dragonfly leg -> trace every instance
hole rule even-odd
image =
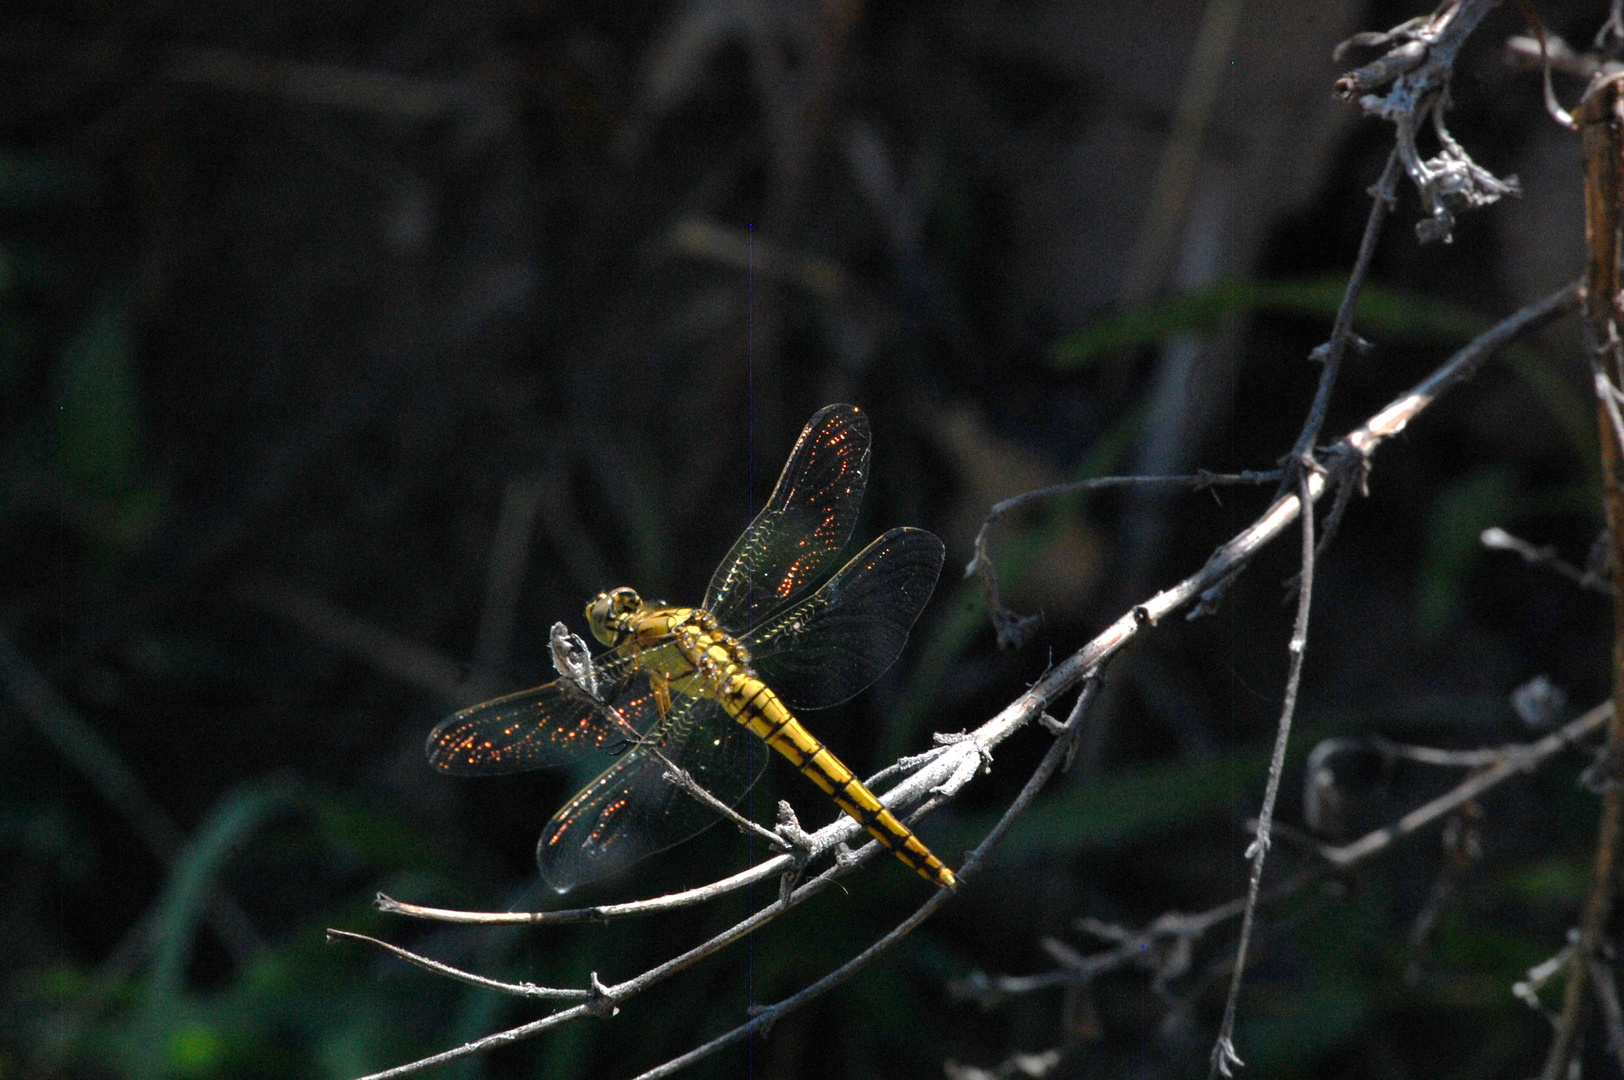
[[[777,810],[777,823],[774,833],[786,843],[793,861],[791,867],[780,878],[780,905],[787,910],[794,889],[800,883],[813,851],[811,837],[801,826],[792,806],[787,802],[780,799]]]
[[[650,672],[650,683],[659,716],[662,721],[669,715],[672,707],[670,680],[667,676],[656,672]]]

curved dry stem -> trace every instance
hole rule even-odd
[[[508,983],[467,972],[364,934],[330,928],[326,932],[329,941],[340,939],[354,940],[376,946],[410,963],[440,975],[472,985],[520,997],[549,1000],[581,1000],[591,998],[591,990],[546,988],[529,983]]]
[[[1335,874],[1345,873],[1385,852],[1393,843],[1411,836],[1514,777],[1531,771],[1556,754],[1579,744],[1605,727],[1612,716],[1612,702],[1603,702],[1556,731],[1534,742],[1472,752],[1493,759],[1490,767],[1463,780],[1458,786],[1397,820],[1341,847],[1321,845],[1316,849],[1323,862],[1262,891],[1257,902],[1261,905],[1297,894]],[[1025,976],[973,976],[956,987],[956,993],[991,1005],[1001,997],[1029,993],[1088,980],[1119,968],[1144,964],[1147,956],[1154,956],[1160,943],[1181,938],[1193,941],[1223,923],[1242,916],[1247,900],[1242,896],[1196,914],[1165,913],[1139,933],[1110,931],[1113,947],[1080,958],[1062,969]]]
[[[1126,475],[1089,478],[1052,485],[1013,496],[994,505],[984,519],[973,542],[973,557],[965,568],[964,577],[981,574],[986,607],[998,631],[1000,648],[1019,644],[1035,621],[1035,617],[1021,617],[1002,604],[996,568],[989,555],[988,542],[992,526],[1010,512],[1026,504],[1071,493],[1118,487],[1188,487],[1196,491],[1222,486],[1254,485],[1276,482],[1284,476],[1283,471],[1278,469],[1224,474],[1201,470],[1193,474],[1157,476]]]

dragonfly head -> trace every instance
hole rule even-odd
[[[644,603],[638,593],[631,588],[621,587],[598,595],[586,608],[586,616],[592,633],[599,642],[607,646],[615,646],[630,629],[630,620],[642,611]]]

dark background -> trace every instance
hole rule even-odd
[[[534,837],[584,775],[449,780],[424,764],[425,733],[457,705],[550,678],[545,633],[607,585],[693,603],[816,407],[852,400],[873,419],[875,460],[859,540],[910,523],[947,539],[949,566],[900,663],[871,692],[809,721],[861,773],[981,721],[1128,606],[1188,573],[1262,506],[1269,490],[1073,498],[1001,525],[994,544],[1011,604],[1044,620],[1024,650],[999,652],[975,583],[959,580],[976,524],[998,498],[1075,475],[1271,467],[1295,436],[1319,370],[1304,359],[1325,334],[1392,136],[1331,96],[1336,41],[1422,12],[1405,3],[1246,4],[1170,247],[1126,288],[1204,4],[695,0],[674,4],[179,2],[8,7],[0,24],[0,630],[7,644],[0,712],[0,1076],[355,1077],[542,1014],[543,1009],[438,979],[354,943],[324,944],[327,925],[372,933],[495,977],[566,986],[625,979],[772,900],[772,889],[668,918],[568,929],[444,929],[378,915],[372,894],[481,910],[560,904],[535,878]],[[941,1076],[944,1059],[991,1068],[1013,1053],[1067,1046],[1056,1076],[1201,1076],[1222,1003],[1231,927],[1215,934],[1166,986],[1129,969],[1066,1001],[1053,991],[983,1007],[949,992],[967,974],[1048,971],[1045,937],[1097,949],[1080,916],[1132,926],[1238,896],[1284,671],[1294,542],[1265,555],[1212,619],[1168,623],[1116,663],[1079,757],[985,873],[898,950],[754,1043],[696,1066],[692,1076]],[[1300,829],[1303,755],[1332,734],[1470,747],[1535,737],[1506,700],[1542,672],[1570,695],[1564,718],[1606,694],[1607,601],[1476,543],[1496,523],[1582,562],[1600,523],[1586,378],[1571,324],[1490,367],[1388,448],[1320,568],[1304,694],[1280,813]],[[1267,910],[1237,1035],[1248,1076],[1500,1076],[1533,1072],[1550,1029],[1509,987],[1564,942],[1587,871],[1595,811],[1575,754],[1493,793],[1470,820],[1481,858],[1429,831],[1344,881]],[[1508,4],[1480,28],[1457,68],[1452,129],[1482,164],[1523,178],[1524,198],[1462,219],[1453,244],[1418,247],[1408,189],[1384,232],[1361,331],[1378,346],[1348,365],[1326,431],[1334,437],[1401,391],[1488,322],[1576,277],[1581,262],[1577,144],[1541,113],[1537,79],[1500,61],[1521,16]],[[599,1019],[440,1072],[442,1076],[629,1077],[729,1028],[859,952],[929,894],[891,859],[756,936]],[[1339,770],[1339,840],[1390,820],[1458,777],[1354,754]],[[1000,747],[993,770],[920,830],[953,863],[1005,806],[1048,741],[1031,730]],[[749,841],[716,829],[569,902],[650,896],[745,866]],[[820,825],[832,810],[777,765],[748,805],[764,821],[781,795]],[[1605,4],[1540,5],[1551,29],[1586,43]],[[1084,348],[1124,309],[1144,316],[1113,348]],[[1309,864],[1301,845],[1277,842],[1271,872]],[[1162,296],[1206,296],[1199,318]]]

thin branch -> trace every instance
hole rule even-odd
[[[781,1002],[761,1008],[750,1021],[681,1056],[639,1075],[635,1080],[660,1080],[766,1027],[783,1015],[835,988],[903,938],[924,921],[954,894],[940,889],[915,912],[870,947],[834,971]],[[980,871],[987,857],[993,852],[1051,777],[1062,767],[1099,684],[1091,679],[1084,687],[1062,734],[1055,739],[1042,761],[996,825],[967,856],[957,876],[965,883]]]
[[[1341,847],[1323,846],[1317,850],[1323,862],[1261,892],[1259,905],[1287,898],[1335,874],[1347,872],[1385,852],[1390,846],[1453,812],[1515,776],[1526,774],[1554,755],[1583,741],[1604,727],[1612,716],[1612,702],[1603,702],[1550,735],[1532,743],[1512,745],[1493,751],[1498,759],[1492,767],[1470,777],[1450,791],[1394,822]],[[1144,964],[1162,942],[1177,939],[1194,941],[1218,925],[1243,915],[1247,902],[1245,897],[1230,900],[1198,914],[1166,913],[1138,933],[1090,925],[1116,942],[1111,949],[1085,956],[1063,970],[1027,976],[975,977],[962,983],[956,992],[989,1003],[1001,996],[1023,994],[1090,979],[1128,965]]]
[[[1455,0],[1440,6],[1434,16],[1412,19],[1384,35],[1359,35],[1344,46],[1402,43],[1386,55],[1386,64],[1369,65],[1338,80],[1334,88],[1344,99],[1360,95],[1359,102],[1365,112],[1395,124],[1396,150],[1429,213],[1415,227],[1421,242],[1449,239],[1457,212],[1480,208],[1520,191],[1515,177],[1502,181],[1477,165],[1447,131],[1441,114],[1448,102],[1448,85],[1459,49],[1498,0]],[[1423,125],[1430,119],[1441,150],[1434,158],[1423,160],[1415,140]],[[1383,95],[1362,92],[1389,86]]]
[[[702,217],[690,215],[675,220],[667,235],[667,243],[674,252],[691,258],[705,260],[740,271],[747,271],[792,283],[825,298],[838,296],[847,286],[847,275],[839,264],[822,256],[784,250],[774,243],[757,236],[752,238],[747,231]]]
[[[1036,1053],[1015,1053],[994,1068],[989,1070],[948,1059],[943,1061],[943,1071],[949,1080],[1009,1080],[1015,1076],[1038,1078],[1046,1076],[1062,1062],[1066,1047],[1062,1046]]]
[[[1201,470],[1194,474],[1159,476],[1114,476],[1090,478],[1053,485],[1022,493],[995,504],[988,512],[973,542],[973,556],[963,572],[966,578],[980,572],[987,610],[997,629],[1000,648],[1009,648],[1020,644],[1036,621],[1035,617],[1022,617],[1004,606],[1001,599],[996,568],[988,553],[988,538],[992,526],[1006,514],[1028,503],[1076,492],[1128,486],[1182,486],[1197,491],[1220,486],[1252,485],[1276,482],[1284,475],[1282,470],[1249,471],[1233,474],[1222,474]]]
[[[1592,959],[1590,963],[1590,978],[1596,989],[1608,1035],[1608,1050],[1612,1053],[1624,1069],[1624,1006],[1621,1006],[1617,985],[1611,967],[1601,959]]]
[[[1405,815],[1393,824],[1374,831],[1347,845],[1323,848],[1321,854],[1335,869],[1344,870],[1360,863],[1394,843],[1444,816],[1515,775],[1529,771],[1546,758],[1572,745],[1605,725],[1612,715],[1612,702],[1604,702],[1556,731],[1533,743],[1505,748],[1501,759],[1481,772],[1473,774],[1453,789]]]
[[[1224,77],[1243,6],[1240,0],[1207,0],[1180,91],[1172,129],[1163,150],[1149,198],[1149,207],[1124,274],[1122,297],[1128,303],[1138,303],[1153,293],[1161,283],[1185,217],[1190,194],[1199,171],[1202,145]]]
[[[1620,340],[1620,261],[1624,254],[1624,176],[1618,167],[1624,140],[1617,117],[1624,108],[1624,76],[1611,76],[1592,85],[1573,114],[1580,132],[1584,167],[1587,258],[1584,282],[1585,331],[1596,384],[1604,503],[1615,568],[1624,567],[1624,425],[1618,414],[1618,386],[1624,379],[1624,344]],[[1568,1074],[1584,1025],[1591,960],[1597,956],[1612,907],[1620,842],[1624,837],[1624,790],[1614,783],[1602,791],[1592,877],[1580,917],[1579,933],[1552,1042],[1541,1075],[1544,1080],[1560,1080]],[[1613,763],[1624,757],[1624,604],[1615,601],[1612,677],[1616,711],[1608,733],[1606,756]]]
[[[1132,965],[1154,969],[1162,963],[1160,946],[1172,941],[1174,954],[1182,952],[1214,927],[1241,916],[1247,906],[1244,895],[1197,914],[1166,912],[1141,932],[1130,932],[1088,920],[1085,928],[1114,940],[1112,948],[1074,959],[1064,969],[1027,976],[1000,976],[992,979],[978,973],[962,981],[952,989],[958,997],[973,998],[988,1007],[1000,998],[1086,982],[1102,974]],[[1260,893],[1258,904],[1263,905],[1295,894],[1329,876],[1328,868],[1322,866],[1303,871]]]
[[[1222,474],[1201,470],[1195,474],[1155,476],[1113,476],[1090,478],[1057,484],[1025,492],[999,502],[990,509],[978,534],[975,546],[977,560],[985,558],[985,539],[988,528],[1009,512],[1028,503],[1069,493],[1113,487],[1142,486],[1182,486],[1198,491],[1217,486],[1255,485],[1277,481],[1283,476],[1281,469],[1262,471],[1245,471],[1233,474]],[[979,568],[974,560],[966,567],[965,576],[970,576]]]
[[[1450,749],[1398,743],[1380,736],[1366,738],[1336,737],[1321,740],[1307,758],[1306,772],[1312,774],[1328,767],[1328,763],[1339,754],[1357,751],[1373,751],[1388,760],[1405,760],[1441,768],[1484,768],[1495,764],[1520,751],[1520,745],[1466,749]]]
[[[1551,546],[1538,547],[1509,533],[1498,527],[1491,527],[1484,530],[1480,537],[1481,544],[1486,548],[1513,552],[1530,565],[1546,567],[1583,588],[1611,595],[1615,594],[1615,586],[1591,571],[1582,570],[1560,558],[1555,548]]]
[[[1396,187],[1401,171],[1397,149],[1390,154],[1380,178],[1368,190],[1372,202],[1357,255],[1327,341],[1314,349],[1309,356],[1323,364],[1315,395],[1298,438],[1286,460],[1301,460],[1313,450],[1324,424],[1343,356],[1349,344],[1362,345],[1362,341],[1352,331],[1353,317],[1368,274],[1383,223],[1396,198]]]
[[[1459,750],[1402,744],[1374,736],[1370,741],[1371,745],[1386,757],[1411,761],[1426,765],[1447,768],[1482,768],[1493,764],[1502,759],[1506,752],[1504,748],[1486,748]]]
[[[549,1000],[581,1000],[593,997],[593,991],[578,989],[560,989],[540,987],[530,983],[509,983],[470,973],[367,935],[330,928],[326,931],[329,942],[336,939],[355,940],[378,947],[410,963],[440,975],[475,986],[525,998]]]
[[[382,70],[254,56],[218,49],[182,49],[174,53],[162,74],[171,81],[239,93],[276,97],[295,102],[410,121],[427,121],[459,115],[484,127],[505,128],[512,120],[510,108],[489,89],[471,81],[432,80],[409,77]]]
[[[1234,1024],[1265,862],[1270,844],[1272,819],[1285,764],[1286,752],[1305,660],[1314,577],[1315,554],[1314,515],[1311,509],[1301,514],[1302,551],[1297,611],[1288,647],[1289,668],[1265,792],[1254,839],[1247,853],[1252,863],[1242,921],[1222,1023],[1211,1054],[1209,1076],[1232,1076],[1232,1067],[1243,1064],[1233,1046]],[[1314,472],[1311,461],[1299,475],[1299,489],[1302,505],[1311,506],[1307,480]]]
[[[1507,64],[1528,69],[1541,69],[1547,62],[1552,70],[1587,81],[1598,75],[1609,75],[1624,71],[1624,64],[1590,54],[1578,53],[1559,36],[1546,33],[1543,57],[1539,38],[1526,36],[1514,36],[1506,40],[1505,60]]]
[[[969,758],[979,766],[993,748],[1045,712],[1051,702],[1094,675],[1136,636],[1245,567],[1260,550],[1287,528],[1305,504],[1321,497],[1327,488],[1322,472],[1304,472],[1298,491],[1277,499],[1254,523],[1214,551],[1200,570],[1128,611],[1072,655],[1054,667],[1008,706],[886,793],[889,805],[908,805],[964,773]],[[1400,432],[1439,396],[1471,376],[1498,349],[1565,313],[1578,299],[1575,284],[1513,314],[1454,354],[1447,362],[1340,442],[1346,451],[1368,457],[1384,441]],[[603,988],[601,997],[532,1022],[372,1076],[365,1080],[391,1080],[523,1039],[582,1016],[598,1014],[754,931],[790,906],[776,903],[693,949],[623,983]],[[938,890],[914,915],[854,960],[772,1009],[782,1012],[836,985],[927,918],[951,894]],[[1036,790],[1069,753],[1073,729],[1055,743],[1009,813],[966,860],[959,876],[974,872]],[[843,860],[795,890],[790,901],[797,903],[822,891],[849,865],[883,848],[873,842],[851,859]],[[850,840],[862,830],[861,824],[844,816],[814,834],[818,848]],[[792,869],[795,858],[782,854],[746,872],[772,877]],[[708,1052],[749,1035],[765,1021],[759,1017],[703,1049]],[[1073,710],[1074,721],[1080,725],[1082,709]],[[524,915],[510,921],[537,921]],[[679,1062],[697,1059],[687,1054]]]
[[[606,985],[594,981],[591,1000],[506,1031],[496,1033],[429,1057],[366,1076],[359,1080],[392,1080],[523,1040],[579,1018],[612,1012],[619,1004],[756,931],[789,909],[826,890],[840,877],[886,850],[875,840],[794,890],[786,903],[769,906],[697,946],[622,983]],[[934,899],[944,899],[953,894],[948,890],[937,890]],[[780,856],[776,861],[792,862],[789,856]]]
[[[333,606],[318,596],[271,581],[247,581],[237,586],[240,598],[267,614],[292,625],[329,648],[359,658],[404,683],[425,689],[460,707],[479,703],[499,693],[502,688],[479,672],[468,678],[464,667],[443,654]]]
[[[492,925],[568,925],[586,923],[604,923],[621,919],[648,916],[705,904],[721,897],[793,871],[800,852],[776,856],[743,871],[696,888],[645,900],[575,909],[532,912],[488,912],[437,908],[400,901],[380,892],[373,902],[380,912],[455,924]],[[850,837],[843,824],[851,819],[841,815],[830,825],[806,837],[812,855],[837,846]],[[940,758],[961,740],[956,740],[881,771],[864,783],[872,792],[881,780],[902,768],[911,768]],[[876,797],[895,812],[927,794],[928,790],[918,793],[876,792]],[[951,783],[965,771],[962,763],[956,772],[948,774],[936,787]],[[961,753],[954,760],[964,760]]]
[[[1614,451],[1624,451],[1624,416],[1620,412],[1619,400],[1621,392],[1615,385],[1603,363],[1603,348],[1592,348],[1590,354],[1594,390],[1599,407],[1607,421],[1601,434],[1603,440],[1610,439]]]
[[[757,835],[772,847],[786,852],[791,846],[783,836],[758,824],[712,794],[696,781],[688,771],[676,765],[662,752],[650,744],[646,744],[653,755],[666,765],[664,779],[736,826],[740,831]],[[802,855],[811,855],[808,850]]]

